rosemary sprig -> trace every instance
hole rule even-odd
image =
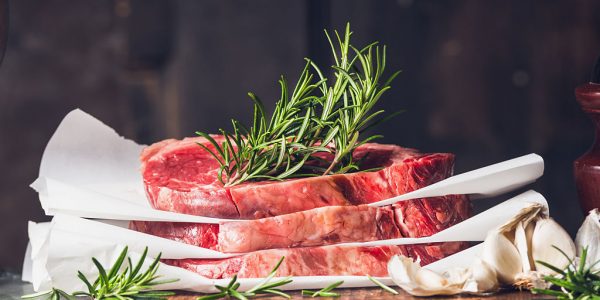
[[[360,145],[382,136],[376,134],[359,141],[360,133],[366,131],[375,125],[396,115],[396,113],[384,118],[377,118],[385,112],[381,110],[371,112],[384,93],[390,88],[390,83],[400,72],[395,72],[382,85],[379,81],[382,77],[385,70],[386,58],[386,46],[380,49],[376,41],[359,50],[350,44],[351,30],[347,25],[343,40],[336,30],[335,35],[340,50],[338,57],[335,44],[326,30],[325,32],[334,57],[335,63],[333,67],[336,80],[332,88],[322,84],[321,90],[324,96],[322,120],[331,122],[329,132],[333,137],[335,153],[334,159],[324,173],[324,176],[338,168],[336,173],[344,173],[358,170],[360,166],[352,161],[352,153]],[[317,66],[313,65],[323,82],[327,82]],[[350,51],[354,52],[354,57],[349,56]]]
[[[269,119],[261,99],[252,93],[248,94],[254,105],[254,114],[251,126],[246,126],[236,120],[231,121],[232,131],[219,130],[223,138],[218,140],[203,131],[196,134],[207,139],[211,146],[198,144],[213,155],[220,165],[218,178],[227,187],[251,180],[279,180],[295,177],[315,176],[356,171],[360,170],[360,162],[354,161],[353,153],[356,148],[365,143],[382,136],[378,135],[362,137],[361,134],[378,124],[396,115],[383,116],[384,110],[373,110],[381,97],[390,87],[390,83],[398,75],[398,71],[384,82],[380,82],[384,73],[386,61],[385,47],[380,48],[376,41],[359,50],[350,44],[351,31],[348,23],[343,38],[334,30],[335,42],[325,30],[335,63],[332,67],[334,80],[327,79],[321,70],[312,60],[308,59],[296,85],[290,94],[285,78],[280,78],[281,95]]]
[[[343,281],[338,281],[322,289],[315,292],[315,291],[306,290],[302,290],[301,293],[304,296],[309,296],[314,298],[317,297],[339,297],[340,295],[341,294],[334,292],[330,292],[345,282]]]
[[[216,285],[215,287],[221,291],[218,293],[208,295],[197,298],[197,300],[209,300],[225,298],[233,298],[241,300],[246,300],[261,294],[270,294],[279,296],[289,299],[292,298],[277,287],[279,287],[291,283],[292,281],[289,277],[273,282],[270,281],[275,277],[277,271],[285,257],[282,257],[266,278],[265,278],[258,284],[244,292],[238,291],[240,284],[237,280],[237,274],[232,278],[227,286]]]
[[[28,299],[48,296],[47,299],[56,300],[63,298],[71,300],[81,297],[88,297],[96,300],[107,299],[130,300],[135,298],[158,299],[163,299],[174,294],[173,292],[165,291],[155,291],[151,288],[160,284],[170,283],[178,280],[157,280],[160,276],[156,275],[159,265],[161,254],[156,257],[145,272],[141,271],[144,263],[147,256],[148,248],[146,247],[139,260],[135,265],[132,263],[131,258],[127,256],[128,247],[125,247],[121,252],[116,262],[108,270],[103,267],[96,258],[92,258],[92,260],[98,270],[99,275],[94,281],[90,280],[80,271],[78,271],[78,277],[87,286],[87,291],[79,291],[75,292],[71,295],[59,289],[53,288],[49,291],[45,292],[22,296],[21,299]],[[126,258],[128,264],[122,272],[121,270]]]
[[[543,294],[557,297],[559,299],[600,299],[600,271],[593,271],[593,269],[600,261],[596,262],[590,266],[586,266],[587,248],[584,248],[578,264],[560,249],[552,246],[562,253],[569,261],[568,266],[564,269],[554,266],[542,261],[536,261],[556,272],[558,276],[544,276],[544,280],[559,288],[561,290],[549,289],[532,289],[532,293],[537,294]]]
[[[371,275],[367,275],[368,279],[381,288],[390,293],[396,295],[400,294],[395,290],[388,286],[384,284],[380,281],[375,278],[370,276]]]

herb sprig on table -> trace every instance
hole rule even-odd
[[[159,266],[160,254],[156,257],[145,271],[141,271],[147,256],[148,248],[146,247],[141,257],[135,265],[132,263],[131,258],[127,256],[128,247],[125,247],[114,264],[108,270],[103,267],[95,257],[91,259],[98,270],[99,276],[93,281],[87,278],[82,272],[78,271],[78,277],[87,286],[87,291],[79,291],[69,294],[62,290],[54,288],[48,291],[22,296],[22,299],[30,299],[42,297],[53,300],[58,300],[62,298],[72,300],[81,297],[88,297],[97,300],[108,299],[131,300],[135,298],[156,299],[164,299],[168,296],[174,295],[174,292],[152,290],[153,286],[177,281],[177,279],[169,280],[157,280],[160,276],[156,274]],[[124,261],[127,260],[127,267],[121,272]]]
[[[196,299],[199,300],[209,300],[225,298],[233,298],[241,300],[246,300],[249,298],[262,294],[268,294],[275,295],[290,299],[291,297],[278,288],[279,287],[292,282],[292,281],[289,277],[273,282],[271,282],[285,257],[282,257],[271,271],[268,276],[255,286],[244,292],[238,291],[240,284],[237,280],[237,274],[233,277],[227,286],[214,285],[215,287],[221,291],[219,293],[203,296]]]
[[[198,144],[212,154],[220,164],[219,179],[226,187],[252,180],[279,180],[295,177],[315,176],[356,171],[360,170],[360,163],[353,158],[353,153],[356,148],[365,143],[381,137],[380,135],[362,136],[362,134],[378,124],[396,115],[396,113],[384,117],[384,110],[376,110],[375,107],[384,93],[390,88],[390,83],[400,72],[394,73],[384,81],[383,76],[386,63],[386,46],[380,47],[376,41],[360,49],[353,46],[350,42],[351,32],[349,23],[342,36],[335,30],[333,37],[324,31],[331,48],[334,64],[331,69],[333,74],[327,79],[324,72],[309,58],[291,94],[286,81],[283,77],[279,80],[281,88],[281,95],[271,116],[267,118],[267,112],[261,99],[252,93],[248,94],[254,105],[253,122],[249,127],[234,119],[231,122],[233,128],[229,131],[223,129],[219,130],[224,139],[218,140],[203,132],[196,132],[200,136],[205,137],[211,145]]]
[[[559,299],[600,299],[600,271],[594,271],[594,269],[600,262],[598,261],[589,266],[586,266],[587,252],[587,248],[583,249],[578,264],[560,249],[556,247],[554,247],[564,255],[569,261],[569,265],[564,269],[549,264],[542,261],[536,261],[556,272],[559,276],[544,276],[544,280],[559,288],[561,290],[547,289],[533,289],[532,292],[536,294],[543,294],[557,297]]]
[[[369,280],[378,286],[382,289],[392,294],[396,295],[400,294],[397,291],[390,287],[386,285],[380,281],[375,278],[370,276],[371,275],[366,275]]]

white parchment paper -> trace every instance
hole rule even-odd
[[[128,246],[134,257],[143,251],[144,247],[149,246],[149,255],[155,257],[161,251],[163,258],[177,259],[184,258],[225,258],[231,255],[133,231],[116,224],[65,215],[56,215],[51,223],[36,224],[31,222],[29,230],[32,248],[30,262],[32,278],[36,290],[53,286],[73,291],[83,288],[82,284],[75,275],[78,270],[95,277],[95,268],[90,258],[95,257],[107,265],[115,260],[124,245]],[[342,244],[336,245],[349,246],[398,245],[450,241],[482,241],[489,231],[505,223],[522,209],[534,204],[548,205],[543,196],[533,191],[529,191],[508,200],[448,229],[430,237],[394,239],[374,242]],[[160,288],[191,290],[201,292],[214,292],[214,284],[223,284],[228,280],[212,280],[182,269],[162,264],[159,270],[166,278],[180,278],[178,282],[163,286]],[[286,289],[321,288],[340,280],[344,280],[347,287],[372,286],[372,282],[362,276],[312,276],[308,277],[294,277],[294,282],[285,287]],[[468,266],[479,251],[479,247],[475,246],[427,266],[434,270],[442,270],[452,266]],[[249,287],[256,283],[258,279],[240,279],[243,287]],[[388,284],[392,284],[389,278],[381,278]]]

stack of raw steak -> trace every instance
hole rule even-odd
[[[236,220],[212,224],[131,221],[130,227],[135,230],[197,246],[241,255],[225,259],[195,259],[165,260],[166,263],[189,269],[209,278],[228,278],[236,274],[240,277],[265,277],[281,257],[286,256],[278,272],[278,276],[350,275],[387,276],[386,264],[393,255],[401,254],[420,259],[422,264],[427,264],[464,249],[467,245],[459,242],[402,246],[358,246],[336,244],[372,241],[403,237],[419,237],[428,236],[470,217],[470,204],[466,196],[458,195],[410,200],[385,207],[375,208],[366,205],[424,187],[452,175],[454,155],[445,153],[424,154],[394,145],[364,144],[353,153],[364,169],[377,168],[376,171],[314,177],[281,181],[250,182],[226,188],[217,180],[219,163],[197,143],[213,148],[204,138],[187,138],[183,140],[166,140],[147,147],[141,155],[143,178],[149,200],[154,208],[188,214]],[[218,142],[222,136],[213,136]]]

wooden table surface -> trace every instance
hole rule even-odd
[[[352,289],[345,289],[335,290],[342,296],[333,298],[317,298],[320,299],[336,299],[341,300],[350,299],[354,300],[369,299],[377,300],[380,299],[392,299],[396,300],[407,299],[426,299],[422,297],[414,297],[397,289],[401,293],[398,295],[393,295],[379,288],[354,288]],[[526,291],[507,291],[488,296],[465,296],[443,297],[435,297],[435,299],[486,299],[490,300],[497,299],[514,299],[518,300],[541,299],[554,299],[551,297],[534,295]],[[169,298],[172,300],[194,300],[200,295],[187,294],[189,295],[178,295]],[[292,295],[292,299],[310,299],[310,297],[302,297],[299,292],[291,292],[288,294]],[[257,299],[269,300],[274,299],[284,299],[281,297],[261,297]]]
[[[401,295],[393,295],[379,288],[355,288],[353,289],[341,289],[336,291],[340,293],[342,297],[332,298],[318,298],[321,299],[336,299],[340,300],[347,299],[353,299],[357,300],[364,299],[425,299],[423,298],[416,298],[400,291]],[[0,300],[19,300],[22,295],[33,293],[32,285],[21,281],[19,276],[12,274],[0,274]],[[489,296],[481,297],[436,297],[436,299],[445,299],[449,298],[458,299],[504,299],[504,298],[521,300],[536,299],[553,299],[551,298],[534,295],[528,292],[508,291]],[[170,297],[171,300],[194,300],[200,296],[199,294],[182,293],[178,295]],[[302,297],[299,292],[290,292],[294,299],[308,299],[308,297]],[[270,297],[267,296],[258,298],[263,300],[272,299],[284,299],[280,297]]]

